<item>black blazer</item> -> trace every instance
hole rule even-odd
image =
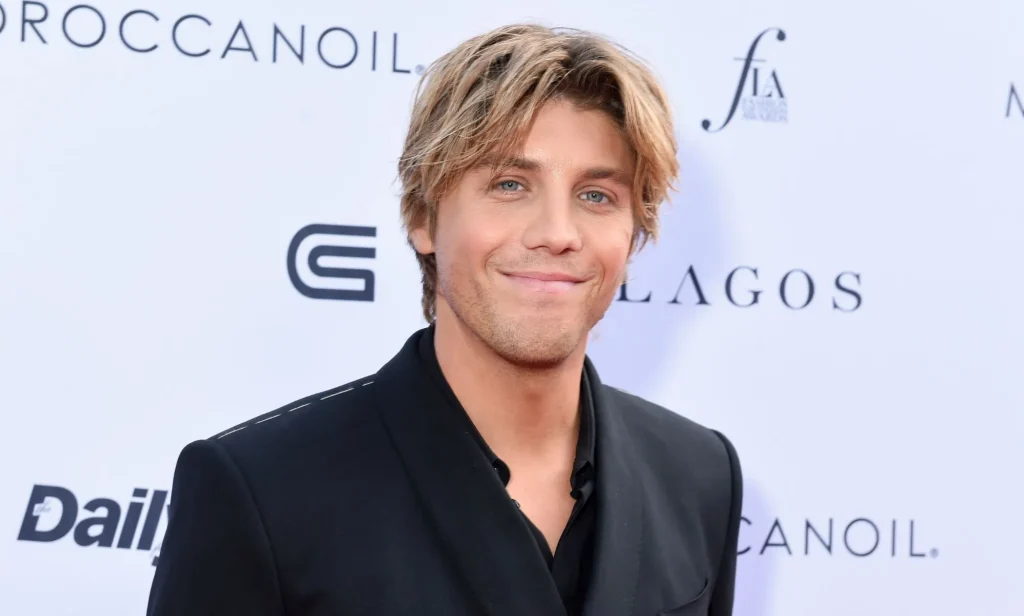
[[[426,374],[416,352],[421,330],[377,374],[293,403],[206,440],[190,443],[181,453],[175,470],[168,525],[151,589],[149,616],[313,615],[565,616],[560,596],[533,537],[476,442],[449,412],[438,412],[444,396]],[[732,611],[742,483],[736,452],[725,437],[658,406],[600,383],[589,358],[585,364],[594,392],[597,441],[595,554],[584,611],[588,616],[727,615]]]

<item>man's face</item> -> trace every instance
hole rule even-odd
[[[421,253],[435,252],[438,272],[437,320],[454,318],[458,327],[467,328],[502,357],[518,365],[543,366],[559,363],[575,351],[585,349],[586,336],[607,310],[624,276],[634,230],[631,199],[632,157],[627,144],[604,112],[576,110],[570,103],[558,101],[546,104],[536,116],[518,160],[492,179],[493,169],[488,163],[467,172],[439,205],[436,233],[432,242],[425,229],[414,230],[413,243]]]

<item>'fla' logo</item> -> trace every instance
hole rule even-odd
[[[735,116],[738,109],[742,109],[743,119],[771,122],[787,122],[787,104],[777,72],[772,68],[767,78],[763,83],[760,67],[753,64],[765,61],[755,57],[760,41],[768,34],[775,32],[775,38],[780,42],[786,39],[786,33],[780,28],[769,28],[760,33],[753,41],[745,58],[734,58],[743,62],[742,72],[727,116],[720,127],[711,129],[712,121],[706,118],[702,122],[703,129],[708,132],[719,132],[727,126]],[[747,90],[748,77],[750,86]]]

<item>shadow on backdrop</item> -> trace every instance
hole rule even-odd
[[[646,398],[655,397],[660,385],[677,377],[672,370],[686,370],[694,356],[679,362],[678,352],[686,347],[699,321],[709,311],[721,307],[722,301],[715,301],[727,272],[734,267],[729,256],[728,229],[723,228],[717,179],[709,165],[694,151],[681,146],[679,190],[663,208],[659,241],[649,244],[633,260],[627,282],[603,319],[595,328],[588,346],[588,354],[598,368],[603,382]],[[769,560],[758,556],[760,546],[751,544],[748,552],[739,556],[734,613],[738,616],[763,616],[769,613],[768,604],[773,572]],[[747,480],[744,491],[744,515],[750,519],[766,519],[769,508],[761,491]],[[688,276],[691,267],[711,305],[700,305],[692,274]],[[683,415],[688,411],[670,403],[669,407]],[[741,528],[741,550],[744,546],[743,524]]]
[[[648,397],[656,393],[658,385],[676,377],[668,371],[679,349],[685,349],[697,321],[708,311],[717,306],[699,306],[692,277],[687,277],[688,269],[693,266],[706,295],[729,268],[725,231],[722,227],[715,178],[697,153],[681,149],[679,191],[662,208],[660,236],[656,243],[649,243],[631,262],[627,281],[601,322],[594,329],[587,351],[599,369],[602,381],[642,397]],[[672,408],[686,416],[686,409]]]
[[[770,605],[775,559],[760,555],[763,543],[751,534],[744,534],[749,525],[741,522],[739,548],[741,553],[738,557],[734,611],[734,616],[766,616],[772,612]],[[761,520],[772,519],[771,508],[761,488],[746,479],[744,487],[744,517],[751,520]]]

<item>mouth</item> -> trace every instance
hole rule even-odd
[[[556,294],[571,291],[587,280],[584,278],[570,274],[555,272],[534,272],[502,272],[503,275],[516,285],[528,290]]]

